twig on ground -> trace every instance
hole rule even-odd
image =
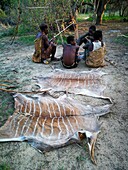
[[[105,58],[105,61],[110,63],[112,65],[116,67],[117,64],[113,61],[107,58]]]
[[[0,91],[3,91],[13,93],[21,93],[32,94],[43,93],[49,91],[50,89],[39,91],[19,91],[11,90],[0,88]]]

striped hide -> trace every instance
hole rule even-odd
[[[38,84],[38,85],[41,89],[42,90],[48,88],[50,88],[55,91],[65,91],[71,93],[80,94],[89,96],[102,98],[112,100],[108,97],[105,97],[104,95],[104,91],[106,87],[106,83],[103,79],[102,77],[105,73],[102,72],[97,70],[85,71],[77,73],[77,72],[58,70],[56,72],[56,70],[46,76],[39,77],[37,80]]]
[[[19,93],[14,95],[15,105],[15,111],[13,115],[9,117],[6,123],[0,129],[0,142],[15,141],[28,141],[32,146],[40,151],[48,151],[52,149],[52,148],[56,148],[61,147],[72,142],[80,141],[82,134],[85,134],[87,139],[90,153],[92,161],[95,162],[94,157],[94,148],[97,136],[100,130],[100,125],[98,122],[97,117],[105,114],[109,112],[109,105],[100,106],[96,107],[93,107],[89,105],[86,106],[81,104],[77,101],[68,97],[64,96],[55,99],[47,95],[46,96],[40,95],[42,94],[32,97],[28,97]]]

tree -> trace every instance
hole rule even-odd
[[[119,16],[124,17],[128,15],[128,7],[127,3],[128,5],[128,0],[111,0],[109,4],[110,4],[110,10],[111,8],[110,14],[112,11],[117,12],[118,11],[119,12]]]
[[[96,15],[96,23],[97,25],[102,24],[102,20],[104,12],[106,8],[106,5],[111,1],[109,0],[94,0],[94,3]]]
[[[89,0],[83,0],[82,4],[80,5],[85,5],[89,6],[94,9],[93,18],[93,20],[97,25],[102,24],[102,19],[104,12],[106,8],[106,5],[111,1],[109,0],[93,0],[87,1]]]

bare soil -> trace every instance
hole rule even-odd
[[[108,84],[106,91],[107,95],[113,99],[114,104],[111,110],[111,112],[104,116],[100,117],[100,121],[103,122],[96,144],[95,151],[95,157],[98,165],[95,165],[91,162],[86,141],[83,142],[83,148],[76,144],[74,144],[48,152],[42,154],[33,148],[26,142],[16,142],[0,143],[0,164],[4,163],[9,166],[11,170],[87,170],[85,169],[94,170],[128,170],[128,164],[127,162],[128,158],[128,142],[127,138],[128,134],[128,95],[128,46],[124,45],[123,41],[120,43],[116,43],[115,40],[118,36],[123,37],[126,42],[128,37],[124,37],[124,33],[128,33],[128,23],[122,22],[109,22],[101,26],[97,26],[97,29],[101,29],[103,31],[104,39],[107,49],[107,53],[105,57],[107,66],[100,69],[106,73],[105,79],[107,80]],[[9,84],[16,86],[15,90],[22,91],[31,91],[35,88],[34,84],[35,82],[34,77],[47,74],[55,69],[64,69],[60,62],[53,62],[48,65],[39,64],[33,63],[31,59],[34,51],[34,46],[26,46],[19,44],[16,41],[13,45],[9,45],[9,39],[5,38],[2,38],[0,44],[1,49],[0,56],[0,84],[4,84],[7,79]],[[4,124],[7,119],[9,115],[13,114],[13,100],[12,96],[8,93],[0,91],[0,127]],[[92,24],[88,23],[79,23],[79,34],[81,34],[88,30],[88,27]],[[77,68],[71,70],[77,71],[92,70],[86,66],[83,61],[82,61]],[[62,47],[58,45],[56,57],[60,57],[62,53]]]

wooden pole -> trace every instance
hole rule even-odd
[[[57,19],[56,21],[58,32],[60,32],[60,28],[58,24]],[[62,42],[63,44],[63,38],[61,33],[60,36]]]
[[[69,25],[64,29],[54,36],[54,38],[61,34],[63,32],[73,24],[74,24],[74,22]]]

